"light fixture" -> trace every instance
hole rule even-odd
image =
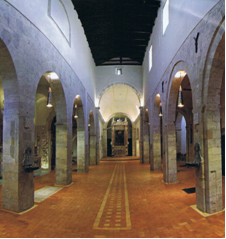
[[[115,68],[115,74],[118,75],[122,75],[122,68]]]
[[[74,117],[75,119],[78,118],[77,111],[77,105],[75,105],[75,112]]]
[[[51,108],[52,106],[53,108],[52,100],[52,96],[51,89],[49,86],[48,96],[47,103],[47,107]]]
[[[162,117],[163,116],[162,111],[162,103],[160,103],[159,116]]]
[[[182,89],[181,85],[180,85],[178,97],[178,105],[176,105],[180,108],[184,107],[183,102]]]

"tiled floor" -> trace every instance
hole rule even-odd
[[[184,237],[188,238],[201,237],[225,237],[225,213],[223,212],[205,218],[189,206],[196,204],[196,197],[195,193],[191,194],[186,193],[181,189],[195,187],[195,172],[193,168],[178,167],[178,178],[179,182],[177,184],[167,185],[162,182],[163,177],[162,172],[151,172],[148,165],[141,165],[138,160],[131,161],[108,161],[102,162],[97,166],[90,166],[90,173],[79,174],[73,170],[73,184],[62,189],[58,192],[41,202],[33,209],[21,215],[19,215],[0,210],[0,237],[102,237],[162,237],[166,238],[171,237]],[[48,186],[54,186],[55,179],[55,171],[39,177],[35,177],[35,190]],[[224,179],[223,177],[223,191],[225,196]],[[1,197],[2,186],[0,186],[0,201]]]

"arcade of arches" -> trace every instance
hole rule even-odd
[[[68,188],[84,175],[90,175],[97,168],[108,163],[113,163],[122,158],[138,162],[137,167],[142,165],[151,175],[160,174],[159,182],[166,186],[179,184],[178,173],[183,174],[185,168],[193,171],[196,200],[196,210],[209,215],[222,212],[224,208],[225,139],[225,43],[223,1],[219,2],[191,32],[167,66],[156,84],[153,79],[153,89],[148,82],[148,74],[143,71],[141,84],[134,83],[135,68],[131,67],[132,71],[130,78],[118,78],[106,83],[95,83],[104,76],[108,78],[104,73],[99,75],[101,68],[95,69],[94,88],[81,80],[83,72],[75,73],[79,66],[73,66],[73,61],[67,60],[55,48],[35,26],[28,26],[28,20],[24,19],[19,11],[6,1],[2,2],[13,20],[14,13],[20,27],[11,25],[10,29],[0,23],[0,136],[0,204],[3,210],[0,211],[0,222],[2,218],[1,211],[20,213],[32,208],[35,203],[35,186],[34,177],[43,177],[47,175],[54,175],[54,186]],[[192,36],[199,30],[201,38],[199,44],[198,53],[193,52],[194,41]],[[214,17],[214,24],[205,30],[205,22],[209,22]],[[126,170],[118,164],[114,172]],[[129,71],[130,66],[123,66],[123,73]],[[37,41],[31,37],[32,33],[37,36]],[[99,181],[93,178],[95,187]],[[30,43],[34,45],[32,50],[29,45]]]

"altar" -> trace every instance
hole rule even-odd
[[[112,148],[112,156],[120,157],[129,155],[128,154],[128,122],[126,117],[124,121],[121,119],[119,119],[115,120],[114,117],[111,124],[112,132],[112,143],[111,141]]]

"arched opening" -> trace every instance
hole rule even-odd
[[[89,148],[89,165],[95,165],[97,164],[96,153],[96,136],[94,120],[93,112],[91,111],[90,110],[89,119],[88,125],[89,137],[89,144],[88,142]]]
[[[214,39],[209,51],[210,51],[207,61],[207,68],[204,84],[203,100],[205,105],[203,117],[204,129],[204,155],[205,185],[199,186],[197,191],[205,198],[205,205],[200,201],[196,204],[199,209],[208,213],[214,213],[223,210],[222,183],[222,164],[224,164],[224,156],[221,155],[224,150],[222,143],[224,139],[224,121],[225,109],[224,98],[225,72],[225,36],[224,32],[220,32]]]
[[[50,85],[48,79],[50,77],[48,74],[44,74],[41,78],[38,85],[36,92],[35,103],[35,117],[34,121],[35,125],[35,163],[39,166],[39,170],[35,171],[35,175],[41,175],[55,169],[55,149],[56,131],[55,127],[56,119],[55,103],[53,100],[51,95],[51,99],[48,99],[48,95],[52,94]],[[52,105],[48,105],[52,107],[47,107],[47,100],[51,100]]]
[[[176,119],[176,137],[177,157],[177,161],[182,162],[186,160],[186,122],[184,116],[180,113],[178,112]]]
[[[53,72],[45,72],[42,76],[37,87],[36,93],[35,110],[35,146],[37,154],[35,159],[40,162],[40,166],[41,170],[49,171],[55,168],[55,181],[57,185],[67,185],[71,183],[72,177],[71,156],[68,155],[67,146],[68,143],[67,138],[67,114],[65,97],[62,85],[59,78],[57,74]]]
[[[173,183],[177,182],[177,140],[176,136],[177,134],[176,125],[178,113],[179,112],[187,118],[186,122],[187,130],[186,134],[187,139],[186,153],[187,161],[189,161],[193,154],[193,115],[192,111],[193,107],[192,98],[192,91],[190,81],[188,76],[185,71],[178,71],[173,78],[169,94],[168,106],[167,125],[167,142],[164,142],[168,145],[166,146],[167,152],[164,165],[164,181],[168,183]]]
[[[150,128],[149,113],[147,108],[145,111],[144,119],[143,138],[143,163],[150,163]]]
[[[76,162],[77,166],[77,172],[82,173],[88,171],[88,165],[89,163],[87,159],[86,161],[85,154],[85,127],[84,114],[82,101],[80,96],[78,94],[75,98],[73,106],[73,132],[73,142],[72,140],[73,148],[73,157],[77,158]]]

